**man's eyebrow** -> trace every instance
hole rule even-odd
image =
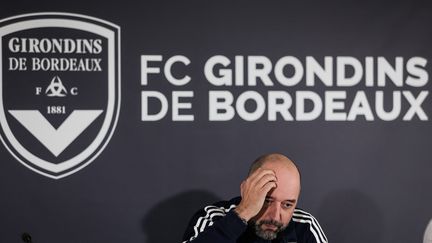
[[[294,203],[298,200],[294,199],[285,199],[287,200],[283,200],[282,202],[287,202]],[[273,200],[275,199],[271,196],[267,196],[264,198],[269,199],[273,199]]]

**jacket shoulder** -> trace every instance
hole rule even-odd
[[[208,227],[213,225],[213,223],[226,216],[226,214],[236,208],[236,207],[240,201],[239,197],[232,199],[228,201],[220,201],[204,207],[199,210],[194,214],[189,223],[183,238],[184,240],[189,239],[193,239],[195,238]]]
[[[296,231],[297,237],[303,239],[304,242],[329,243],[317,219],[311,214],[300,208],[296,208],[293,213],[292,220],[294,222]]]

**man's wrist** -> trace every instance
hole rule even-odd
[[[241,216],[239,212],[235,209],[234,212],[241,221],[246,225],[248,225],[248,220],[247,220],[242,216]]]
[[[247,223],[252,217],[253,216],[248,216],[250,215],[246,212],[247,211],[243,209],[240,207],[236,207],[238,208],[234,209],[235,212],[241,220],[246,222],[247,225]]]

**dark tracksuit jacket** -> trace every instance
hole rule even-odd
[[[266,243],[328,243],[327,239],[318,222],[312,215],[298,208],[295,209],[291,220],[285,230],[279,233],[277,238],[272,241],[262,239],[256,236],[253,227],[247,225],[239,218],[237,214],[233,211],[239,203],[242,198],[238,197],[227,201],[222,201],[206,207],[197,212],[190,221],[183,238],[183,243],[193,242],[194,243]]]

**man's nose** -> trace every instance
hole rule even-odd
[[[271,218],[271,219],[279,221],[281,220],[281,210],[279,204],[275,202],[273,202],[268,208],[268,214]]]

